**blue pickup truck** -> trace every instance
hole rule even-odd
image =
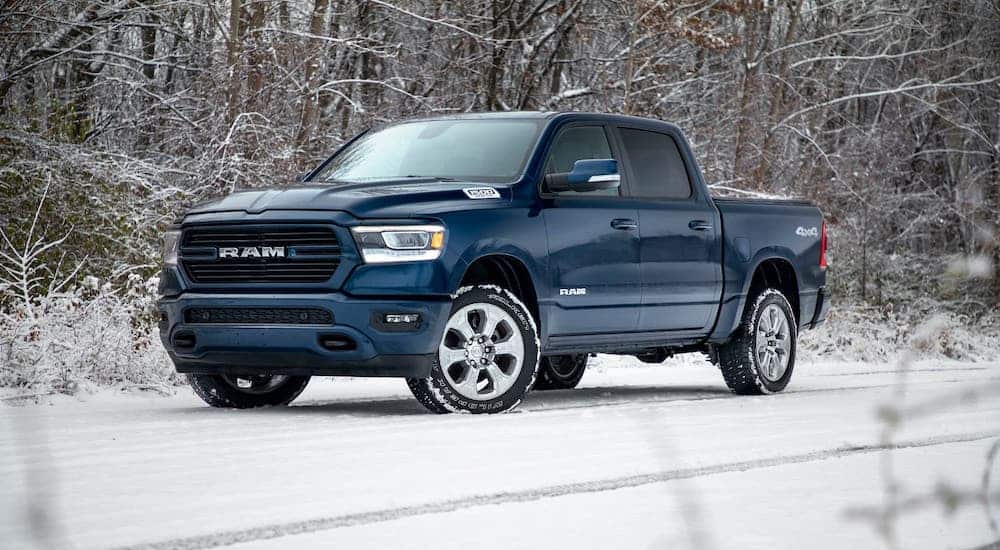
[[[211,406],[244,408],[289,404],[314,376],[380,376],[405,378],[414,396],[430,411],[488,413],[512,410],[531,389],[568,389],[578,384],[592,353],[627,354],[655,364],[676,353],[701,352],[720,368],[726,385],[737,394],[774,393],[787,387],[795,362],[797,332],[823,322],[829,305],[826,283],[826,229],[819,209],[804,201],[712,199],[686,139],[676,126],[656,120],[606,114],[517,112],[473,114],[402,122],[356,136],[295,185],[238,193],[195,207],[166,232],[159,302],[161,339],[179,373],[186,373],[196,393]]]

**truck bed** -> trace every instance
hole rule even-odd
[[[720,213],[723,232],[723,276],[724,284],[719,318],[714,335],[730,334],[739,322],[739,316],[751,282],[750,278],[764,258],[786,262],[792,266],[797,274],[798,303],[793,305],[798,310],[800,326],[806,328],[812,325],[816,312],[822,305],[819,299],[820,289],[825,283],[825,271],[820,266],[820,240],[823,222],[822,213],[812,202],[800,200],[762,199],[728,199],[712,199]]]

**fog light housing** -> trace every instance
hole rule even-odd
[[[397,313],[395,314],[385,314],[383,319],[386,324],[410,324],[419,323],[420,319],[420,315],[416,313]]]
[[[422,322],[422,318],[421,314],[412,312],[383,312],[372,314],[372,323],[373,327],[382,332],[396,332],[413,331],[419,329]]]

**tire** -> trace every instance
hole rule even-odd
[[[536,325],[527,307],[509,291],[493,285],[464,286],[456,293],[447,325],[441,338],[430,377],[422,379],[408,378],[407,383],[414,396],[429,410],[436,413],[462,412],[475,413],[495,413],[511,411],[519,404],[534,382],[538,365],[539,344]]]
[[[750,307],[746,308],[736,336],[729,342],[718,347],[719,366],[727,385],[732,392],[743,395],[755,395],[781,392],[788,384],[794,368],[796,350],[797,328],[794,314],[786,297],[777,289],[766,289],[753,299]]]
[[[187,374],[187,378],[195,393],[211,407],[245,409],[272,406],[283,406],[288,404],[301,394],[311,378],[307,376],[283,376],[279,375],[267,376],[266,375],[243,377],[224,375]]]
[[[541,359],[535,384],[533,390],[572,389],[578,385],[585,371],[589,358],[589,354],[575,354],[571,355],[546,356]]]

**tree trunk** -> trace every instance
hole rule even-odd
[[[228,94],[226,123],[230,128],[237,118],[240,109],[241,73],[240,69],[241,43],[241,0],[230,0],[230,24],[227,48],[227,61],[229,72]]]
[[[485,95],[485,107],[487,111],[501,110],[501,102],[499,98],[499,89],[502,78],[507,47],[506,42],[490,42],[490,64],[487,76]],[[491,4],[491,13],[493,38],[508,39],[508,34],[499,31],[504,22],[502,0],[494,0]]]
[[[248,42],[250,44],[248,86],[247,94],[249,107],[253,110],[261,111],[265,102],[261,96],[264,85],[264,68],[266,60],[266,46],[262,33],[265,21],[265,8],[267,3],[263,0],[254,0],[250,7],[249,25],[247,30]]]
[[[145,11],[142,17],[143,25],[141,29],[140,36],[143,58],[146,62],[143,66],[143,74],[147,80],[153,80],[155,77],[156,64],[155,64],[157,41],[157,26],[159,22],[158,17],[154,10],[156,9],[156,5],[145,5]]]
[[[742,2],[744,28],[742,38],[744,45],[742,60],[742,77],[739,92],[739,105],[737,111],[737,124],[733,157],[733,169],[732,180],[749,179],[749,144],[752,139],[753,119],[755,115],[752,111],[758,87],[757,83],[758,67],[757,58],[759,53],[755,48],[758,39],[759,15],[756,7],[749,1]]]
[[[302,147],[311,133],[317,110],[317,88],[319,84],[318,76],[325,48],[322,42],[310,39],[311,47],[306,51],[309,61],[305,64],[304,75],[306,87],[299,127],[296,134],[295,143],[297,147]],[[309,31],[311,35],[322,35],[329,5],[329,0],[316,0],[310,22]]]
[[[770,109],[764,130],[764,139],[761,147],[759,160],[753,180],[761,186],[766,186],[770,188],[772,184],[772,157],[776,155],[773,151],[775,144],[777,130],[771,130],[772,125],[778,122],[785,108],[788,87],[790,84],[788,76],[790,56],[787,52],[782,52],[779,56],[779,62],[777,72],[777,78],[773,78]],[[782,42],[778,47],[783,47],[792,43],[798,31],[802,4],[802,0],[788,0],[789,21]]]

